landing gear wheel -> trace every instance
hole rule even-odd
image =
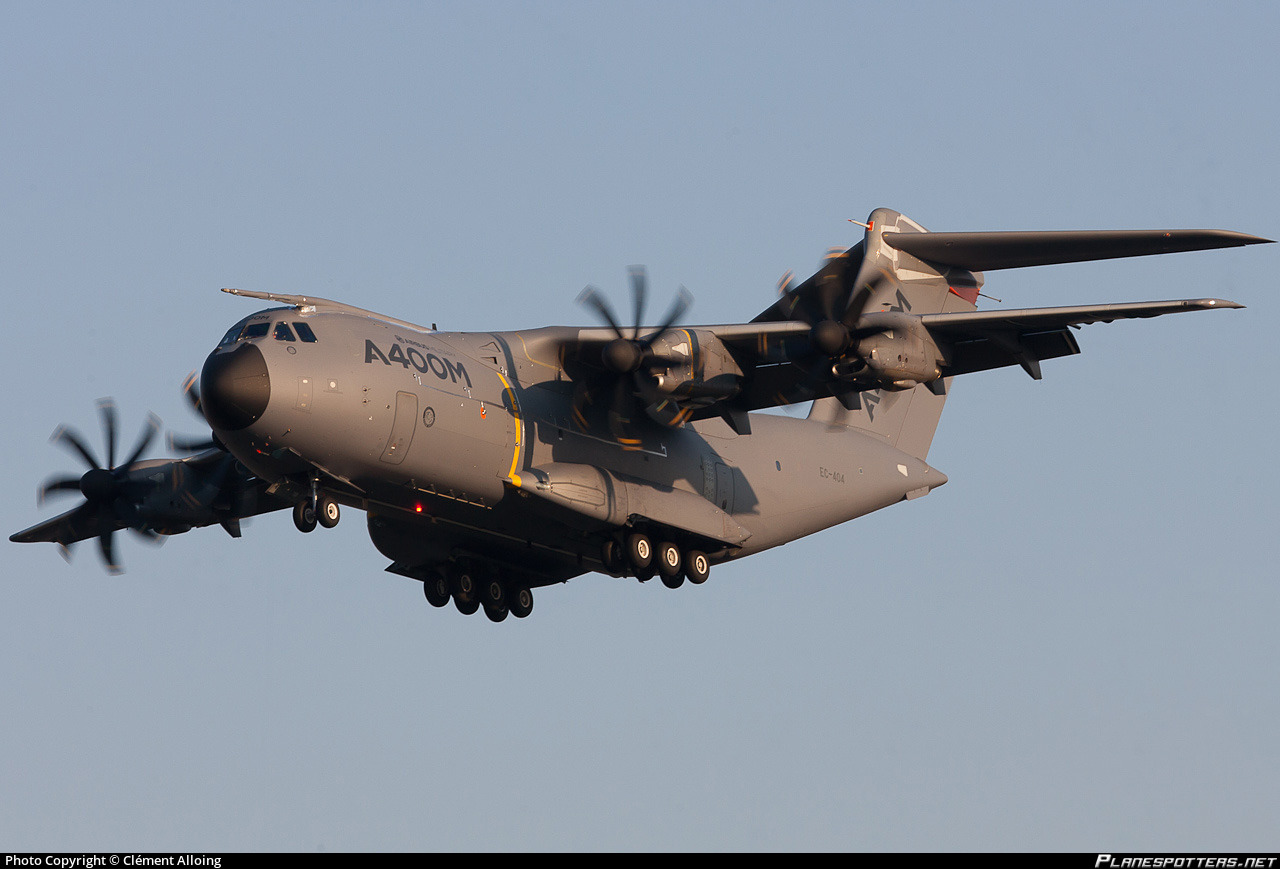
[[[601,557],[603,565],[608,572],[619,574],[625,573],[627,568],[622,544],[615,540],[609,539],[603,544]]]
[[[626,556],[631,565],[636,571],[638,575],[646,571],[651,565],[653,561],[653,546],[648,536],[637,531],[628,536],[626,543]]]
[[[679,588],[684,583],[685,577],[680,573],[670,576],[662,572],[661,577],[662,583],[667,587],[673,589]]]
[[[445,606],[450,600],[449,582],[446,576],[440,571],[433,571],[425,579],[423,585],[425,597],[432,606],[437,608]]]
[[[500,622],[506,619],[509,612],[508,606],[503,605],[497,606],[493,606],[486,604],[484,607],[485,614],[492,622]]]
[[[487,609],[492,608],[506,608],[506,591],[501,581],[495,578],[487,578],[481,588],[481,599]]]
[[[479,609],[480,605],[479,601],[474,599],[468,599],[455,595],[453,598],[455,606],[459,612],[465,615],[469,615],[473,614]]]
[[[307,534],[316,528],[317,518],[316,512],[309,501],[304,501],[296,504],[293,509],[293,521],[298,530]]]
[[[338,524],[340,517],[340,509],[338,504],[330,498],[326,496],[322,496],[319,500],[316,510],[316,517],[319,524],[325,528],[333,528]]]
[[[700,551],[692,550],[685,554],[684,563],[684,573],[692,584],[703,584],[709,577],[710,565],[708,557]]]
[[[527,588],[523,587],[519,587],[512,590],[509,596],[508,606],[511,614],[518,618],[525,618],[531,613],[533,606],[533,597],[531,591]]]
[[[451,572],[450,579],[450,591],[456,597],[461,597],[476,600],[476,581],[472,572],[464,568],[455,566]]]
[[[657,547],[657,566],[664,579],[680,576],[682,558],[679,547],[669,542],[660,542]]]

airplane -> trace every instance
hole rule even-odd
[[[79,435],[63,426],[51,438],[89,465],[85,473],[50,478],[38,497],[80,493],[79,506],[9,537],[14,542],[54,542],[66,556],[74,542],[96,537],[108,572],[119,573],[113,533],[127,529],[153,540],[216,524],[238,538],[242,518],[288,508],[300,532],[337,525],[342,506],[365,511],[369,535],[393,573],[421,582],[428,603],[498,620],[531,614],[534,590],[593,572],[678,586],[706,582],[712,569],[933,491],[948,479],[925,459],[956,376],[1015,365],[1040,380],[1042,361],[1080,353],[1073,331],[1084,324],[1244,306],[1214,298],[1006,310],[978,310],[986,271],[1267,243],[1269,239],[1223,230],[932,232],[894,210],[872,211],[856,245],[831,251],[817,272],[800,284],[785,275],[775,302],[745,324],[680,326],[692,297],[682,288],[659,326],[643,327],[648,291],[644,269],[631,269],[633,324],[625,327],[601,292],[589,286],[578,299],[605,323],[596,328],[550,327],[508,332],[444,332],[319,297],[230,289],[222,292],[274,304],[233,324],[183,390],[211,431],[209,438],[169,440],[185,458],[142,459],[161,426],[153,414],[127,458],[116,464],[117,409],[109,399],[98,403],[107,449],[102,463]],[[812,402],[807,419],[755,411]]]

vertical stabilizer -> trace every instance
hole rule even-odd
[[[860,245],[863,258],[849,293],[868,287],[872,293],[865,308],[866,313],[900,312],[912,315],[974,311],[983,276],[960,267],[947,267],[923,260],[885,242],[884,233],[907,234],[928,232],[921,225],[895,211],[883,208],[874,210],[867,220],[864,242]],[[841,398],[815,400],[808,419],[827,424],[861,429],[885,438],[892,446],[925,460],[950,388],[950,377],[938,381],[901,390],[882,389],[865,391]]]
[[[816,400],[813,405],[808,419],[830,425],[861,429],[884,438],[892,446],[925,461],[937,427],[946,398],[946,394],[935,394],[928,385],[920,385],[911,389],[900,391],[878,390],[860,393],[857,407],[848,410],[835,398]],[[943,387],[948,390],[951,378],[945,378]]]

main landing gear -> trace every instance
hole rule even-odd
[[[657,575],[661,577],[663,584],[670,588],[678,588],[687,580],[694,584],[702,584],[709,578],[710,562],[706,554],[697,550],[682,551],[678,544],[667,540],[661,540],[655,544],[647,534],[641,531],[632,531],[623,538],[607,540],[603,546],[602,560],[607,569],[614,573],[633,574],[643,582]]]
[[[433,607],[444,607],[452,600],[457,610],[465,615],[472,615],[482,607],[490,621],[501,622],[510,614],[523,619],[533,611],[533,598],[530,589],[522,583],[505,581],[494,572],[477,570],[475,566],[455,563],[446,568],[432,571],[424,581],[424,596]]]

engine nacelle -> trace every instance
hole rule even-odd
[[[837,376],[862,382],[871,382],[882,388],[905,389],[940,378],[945,357],[927,329],[918,318],[906,314],[884,313],[865,317],[866,328],[876,330],[857,341],[849,358],[837,363],[834,370]]]
[[[743,371],[720,339],[709,331],[682,329],[672,329],[652,344],[651,353],[658,359],[665,360],[666,364],[650,364],[644,380],[643,397],[648,415],[656,421],[669,426],[682,424],[694,411],[737,395],[742,387]]]

